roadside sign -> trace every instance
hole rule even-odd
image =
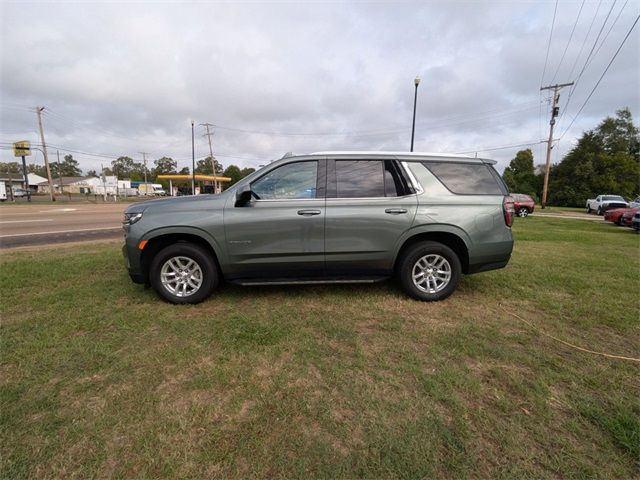
[[[27,156],[31,156],[30,143],[29,141],[20,141],[18,142],[13,143],[14,155],[16,157]]]

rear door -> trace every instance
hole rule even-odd
[[[327,274],[331,277],[388,275],[392,270],[393,256],[400,236],[412,225],[417,206],[417,197],[401,166],[395,159],[373,158],[357,158],[329,159],[327,165],[327,189],[325,235],[325,254]]]

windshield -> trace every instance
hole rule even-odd
[[[604,196],[603,199],[605,201],[620,201],[624,202],[624,199],[620,196]]]

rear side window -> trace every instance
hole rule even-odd
[[[382,161],[372,161],[362,160],[348,161],[336,160],[337,194],[338,198],[384,197],[385,193]]]
[[[501,195],[506,194],[506,190],[501,180],[496,172],[488,165],[481,163],[475,164],[436,162],[425,162],[424,165],[452,192],[458,194],[478,194]]]
[[[360,198],[383,197],[394,197],[412,194],[408,181],[404,176],[396,162],[389,160],[335,160],[337,192],[337,198]]]

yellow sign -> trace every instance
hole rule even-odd
[[[29,141],[20,141],[18,142],[13,143],[14,155],[16,157],[27,156],[31,156],[30,143]]]

